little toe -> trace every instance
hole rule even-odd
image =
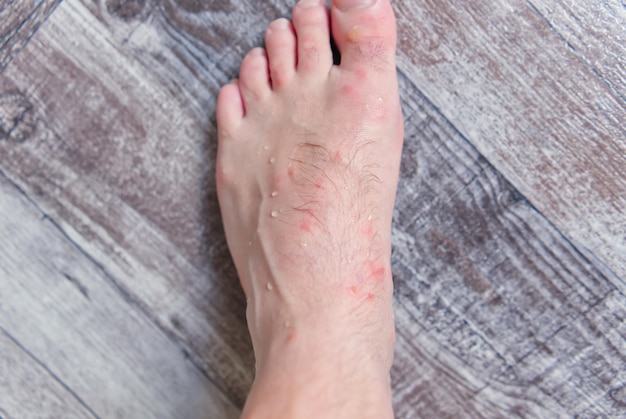
[[[238,83],[235,79],[234,81],[222,87],[217,100],[216,112],[219,137],[227,137],[231,135],[231,130],[235,128],[242,119],[244,115],[244,107]]]
[[[384,69],[395,70],[396,25],[394,15],[389,0],[332,0],[332,31],[333,37],[341,54],[341,69],[356,69],[368,66],[379,70]]]
[[[269,71],[267,54],[265,50],[261,48],[254,48],[245,56],[240,67],[239,84],[244,103],[246,114],[250,111],[249,106],[264,99],[271,93]]]
[[[330,69],[332,65],[332,53],[330,43],[330,30],[328,9],[324,0],[302,0],[293,8],[292,17],[297,39],[297,71],[308,72],[327,73]]]
[[[289,20],[283,18],[276,20],[270,24],[265,34],[265,42],[267,50],[272,88],[275,90],[288,83],[294,77],[296,66],[296,36],[292,25]]]

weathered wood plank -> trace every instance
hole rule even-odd
[[[8,336],[5,331],[0,329],[0,418],[5,419],[31,417],[44,414],[48,417],[79,418],[92,418],[97,417],[77,399],[75,395],[60,383],[42,366]]]
[[[215,127],[210,125],[210,114],[172,79],[176,70],[162,65],[153,57],[147,66],[132,58],[131,51],[117,47],[112,35],[79,1],[69,1],[62,4],[5,72],[0,91],[13,98],[4,103],[29,103],[16,109],[29,108],[15,132],[31,133],[22,140],[0,142],[0,166],[61,225],[68,235],[106,269],[119,287],[132,299],[173,339],[190,354],[191,359],[238,404],[242,404],[253,377],[254,360],[245,324],[245,302],[223,236],[213,181],[212,144],[207,148],[207,134],[215,139]],[[148,29],[134,28],[135,36],[151,45],[157,55],[168,50],[155,38],[144,38],[158,33]],[[215,96],[219,82],[212,80],[213,94],[201,95],[203,101]]]
[[[400,38],[400,68],[416,85],[504,176],[571,240],[601,260],[617,275],[612,280],[625,293],[626,263],[626,134],[626,103],[580,59],[529,3],[522,0],[509,1],[491,0],[472,2],[453,1],[444,3],[420,0],[396,3],[399,17]]]
[[[28,41],[47,17],[54,11],[60,0],[36,0],[32,1],[12,0],[0,0],[0,73],[11,60]]]
[[[393,372],[396,417],[565,417],[596,415],[615,418],[626,413],[622,397],[626,384],[626,347],[624,343],[626,296],[546,220],[459,134],[404,77],[401,86],[407,131],[394,228],[393,268],[396,287],[396,317],[398,344]]]
[[[184,417],[194,418],[217,417],[236,418],[239,411],[189,361],[183,351],[164,334],[135,306],[131,304],[103,271],[60,231],[58,227],[0,174],[0,316],[0,330],[6,331],[82,402],[97,417],[144,417],[161,418]],[[22,383],[4,403],[5,393],[0,398],[0,408],[15,417],[50,417],[47,410],[32,411],[39,407],[45,409],[49,402],[37,406],[38,400],[19,406],[16,401],[34,394],[23,393],[29,386]],[[40,388],[43,393],[42,401],[58,399],[58,388]],[[27,365],[23,364],[14,372],[6,375],[15,386],[15,380]],[[0,363],[6,364],[14,351],[0,351]],[[75,401],[66,406],[76,411]],[[39,372],[33,368],[32,375]]]
[[[529,2],[548,22],[551,28],[568,43],[578,56],[608,85],[618,93],[622,100],[626,102],[626,29],[626,8],[623,1],[615,0],[608,0],[600,2],[581,2],[574,0],[534,0]]]

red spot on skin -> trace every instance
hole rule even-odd
[[[306,219],[305,219],[301,221],[300,228],[302,231],[311,232],[312,224],[310,220]]]
[[[361,231],[362,231],[363,235],[367,237],[371,237],[372,235],[372,227],[371,223],[366,223],[363,227]]]
[[[222,165],[218,160],[216,173],[217,181],[218,183],[222,184],[226,184],[230,183],[230,176]]]
[[[344,95],[348,97],[352,97],[355,93],[355,88],[353,85],[347,84],[343,86],[342,85],[341,91],[342,95]]]
[[[369,293],[368,292],[366,299],[367,302],[374,302],[376,298],[373,294]]]
[[[284,183],[286,179],[285,175],[283,174],[276,174],[274,179],[276,187],[278,187]]]
[[[342,161],[342,157],[340,152],[338,151],[334,153],[332,157],[333,162],[335,162],[337,163]]]
[[[386,271],[385,268],[375,264],[371,262],[368,262],[368,267],[371,278],[375,279],[377,281],[381,281],[384,279]]]
[[[288,175],[290,179],[294,180],[295,176],[295,170],[291,165],[288,169]]]
[[[353,286],[349,287],[349,290],[353,295],[357,293],[358,289],[358,287],[356,286]]]
[[[361,81],[365,81],[367,79],[368,75],[367,71],[366,71],[362,69],[357,69],[353,71],[357,79]]]
[[[294,342],[297,336],[295,332],[291,332],[287,337],[287,343],[291,343]]]

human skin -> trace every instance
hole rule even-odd
[[[247,301],[247,318],[257,364],[256,377],[243,411],[243,418],[393,418],[389,372],[393,356],[394,332],[390,262],[391,224],[403,137],[403,121],[399,100],[395,63],[396,26],[389,0],[333,0],[330,10],[322,0],[301,0],[293,9],[292,20],[278,19],[270,24],[265,34],[266,49],[254,48],[242,61],[239,78],[222,88],[217,103],[218,134],[217,189],[227,240]],[[330,44],[331,35],[341,55],[341,63],[334,66]]]

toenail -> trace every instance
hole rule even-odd
[[[320,0],[301,0],[298,5],[299,7],[306,8],[316,7],[320,5]]]
[[[278,19],[273,22],[272,21],[271,28],[273,29],[277,29],[281,30],[288,29],[289,27],[289,21],[286,19]]]
[[[367,7],[374,4],[375,0],[333,0],[334,5],[340,10],[345,11],[358,7]]]

